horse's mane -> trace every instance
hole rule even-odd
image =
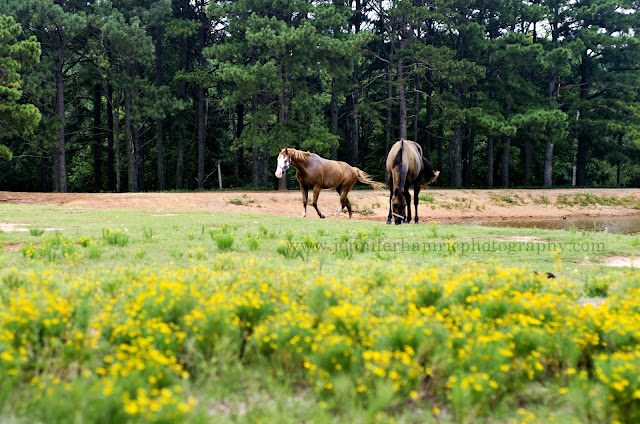
[[[287,150],[290,155],[291,155],[292,159],[300,160],[304,159],[308,159],[309,157],[312,153],[311,152],[288,148]]]

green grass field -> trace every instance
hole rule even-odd
[[[640,413],[640,273],[634,269],[605,267],[606,257],[638,253],[640,237],[586,232],[452,226],[438,224],[391,226],[369,221],[324,220],[200,212],[156,212],[1,205],[0,222],[29,225],[28,230],[0,232],[4,249],[0,258],[0,422],[114,422],[440,422],[636,422]],[[557,278],[544,278],[551,271]]]

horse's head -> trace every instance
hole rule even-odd
[[[406,221],[406,201],[404,195],[404,193],[400,192],[399,187],[394,187],[394,194],[392,198],[392,211],[394,218],[395,225],[399,225]]]
[[[283,172],[287,170],[291,165],[291,155],[286,147],[281,149],[277,158],[277,168],[274,175],[278,178],[282,178]]]

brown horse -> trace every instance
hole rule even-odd
[[[400,140],[393,145],[387,157],[386,166],[389,180],[390,194],[390,203],[387,224],[391,224],[392,217],[395,217],[395,225],[411,221],[411,196],[409,192],[410,185],[414,184],[415,223],[419,222],[418,215],[419,192],[421,188],[436,180],[440,173],[439,171],[434,171],[429,161],[423,157],[421,146],[413,141],[405,140]]]
[[[334,218],[338,217],[342,210],[346,207],[349,213],[349,218],[352,218],[352,208],[347,196],[357,180],[361,182],[372,186],[377,189],[383,188],[384,184],[373,181],[365,172],[342,161],[327,160],[313,153],[293,149],[283,148],[279,153],[275,174],[277,178],[282,178],[284,172],[291,166],[297,168],[296,177],[299,183],[302,194],[303,208],[302,217],[306,217],[308,190],[313,189],[313,205],[321,219],[326,217],[317,208],[317,201],[321,189],[336,189],[340,196],[341,205]]]

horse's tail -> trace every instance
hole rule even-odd
[[[362,183],[370,185],[376,190],[381,190],[385,188],[385,184],[372,180],[370,176],[368,174],[356,167],[354,167],[358,181]]]

